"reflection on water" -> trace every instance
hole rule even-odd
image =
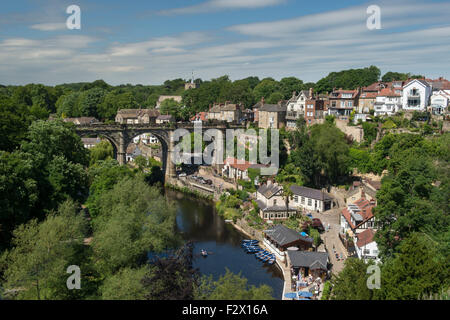
[[[250,284],[258,286],[262,284],[266,284],[272,287],[275,298],[280,299],[282,294],[283,286],[282,274],[277,265],[268,266],[257,260],[253,254],[246,254],[241,247],[241,241],[246,237],[236,230],[230,224],[226,224],[223,219],[216,214],[214,206],[212,202],[194,198],[175,191],[167,190],[166,195],[169,199],[173,201],[177,207],[177,226],[179,231],[185,240],[192,240],[195,244],[195,250],[196,258],[193,266],[199,269],[202,274],[208,275],[212,274],[215,279],[224,274],[226,268],[235,273],[241,272],[243,277],[247,278]],[[205,258],[199,254],[203,248],[212,254]]]

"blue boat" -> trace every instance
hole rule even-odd
[[[256,254],[257,259],[258,258],[268,254],[270,253],[265,250],[261,250],[260,252]]]
[[[273,255],[269,253],[268,254],[262,255],[257,258],[261,260],[264,261],[266,258],[267,260]]]
[[[273,255],[269,255],[261,259],[262,262],[266,262],[273,258]]]

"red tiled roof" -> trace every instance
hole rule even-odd
[[[381,90],[378,96],[393,97],[398,97],[401,95],[394,92],[394,91],[388,88],[385,88]]]
[[[374,205],[367,200],[363,198],[362,198],[353,203],[359,208],[360,212],[359,213],[363,219],[363,220],[360,224],[355,226],[352,222],[351,217],[351,213],[348,209],[348,207],[347,207],[342,210],[342,214],[345,218],[351,227],[353,229],[358,228],[357,227],[373,217],[374,217],[372,210],[374,206]]]
[[[252,165],[250,162],[233,158],[228,158],[225,160],[225,164],[227,164],[234,168],[239,169],[237,170],[245,171]]]
[[[360,95],[360,99],[373,99],[377,97],[378,93],[376,92],[364,92]]]
[[[362,232],[357,235],[357,246],[360,248],[374,241],[374,236],[376,232],[372,229],[370,228]]]

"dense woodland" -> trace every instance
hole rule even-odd
[[[62,117],[77,116],[94,116],[105,121],[112,121],[118,108],[153,107],[161,94],[182,95],[184,108],[169,101],[162,106],[182,120],[215,102],[241,102],[249,107],[264,96],[271,103],[291,97],[292,92],[313,87],[319,92],[331,91],[334,86],[350,89],[371,84],[380,78],[379,68],[370,68],[332,73],[315,84],[292,78],[259,80],[256,76],[233,82],[226,76],[208,81],[195,80],[202,84],[198,89],[184,90],[184,79],[170,80],[159,86],[126,85],[113,87],[100,80],[92,83],[66,84],[51,87],[35,84],[23,86],[0,86],[0,278],[0,297],[16,299],[214,299],[241,298],[268,299],[272,297],[271,289],[265,286],[252,287],[240,276],[228,272],[218,280],[202,277],[192,266],[192,247],[174,233],[175,211],[161,193],[161,170],[155,163],[144,161],[135,169],[120,165],[112,158],[112,147],[105,142],[90,150],[84,148],[71,123],[65,123],[60,120],[46,121],[51,113]],[[282,164],[277,180],[284,184],[294,183],[313,187],[348,186],[353,179],[352,171],[380,174],[387,171],[383,179],[375,215],[379,223],[377,239],[382,259],[382,285],[380,290],[369,290],[365,287],[367,264],[355,259],[349,259],[343,272],[333,276],[330,297],[334,299],[425,299],[433,295],[444,297],[449,288],[450,252],[449,207],[450,184],[449,177],[450,134],[422,129],[414,134],[396,134],[385,132],[383,137],[376,141],[377,131],[386,120],[376,119],[379,123],[365,125],[366,140],[358,144],[349,139],[335,126],[333,117],[328,117],[324,124],[308,127],[301,119],[295,132],[281,132],[281,145],[290,144],[291,153],[281,150]],[[80,265],[85,283],[81,290],[67,291],[66,286],[66,267],[73,264]],[[166,254],[147,262],[149,251]],[[405,75],[390,72],[384,77],[398,80]],[[86,218],[82,204],[89,210],[90,219]],[[387,119],[400,125],[400,119]],[[172,278],[175,270],[178,276],[177,281]],[[412,119],[408,125],[421,122]]]

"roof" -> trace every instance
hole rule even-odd
[[[159,115],[157,118],[157,120],[173,120],[173,116],[171,115]]]
[[[279,224],[263,232],[274,241],[278,243],[278,245],[283,246],[290,244],[296,241],[301,240],[308,242],[312,244],[313,242],[313,238],[307,237],[302,236],[301,234],[294,230],[288,228],[283,225]]]
[[[373,242],[374,240],[374,236],[376,232],[371,228],[368,229],[362,232],[357,235],[357,241],[356,243],[359,248],[363,247],[363,246]]]
[[[319,252],[297,251],[288,251],[288,256],[292,266],[295,267],[306,267],[312,269],[318,269],[327,270],[328,258],[328,253],[324,252]]]
[[[412,79],[408,80],[405,84],[404,87],[406,87],[413,83],[414,82],[419,82],[421,84],[426,87],[430,87],[430,84],[426,81],[423,79]]]
[[[392,89],[387,88],[383,88],[385,89],[382,89],[378,95],[378,96],[393,97],[400,97],[400,94],[395,93]]]
[[[277,185],[279,184],[273,183],[268,184],[270,185],[266,184],[261,185],[257,191],[258,193],[262,194],[265,198],[269,199],[270,198],[274,195],[278,193],[279,191],[283,190],[282,186]]]
[[[286,112],[287,110],[286,106],[283,102],[282,104],[264,104],[264,105],[260,107],[260,111],[271,112]]]
[[[352,229],[355,229],[361,225],[368,220],[374,217],[372,210],[374,205],[367,200],[362,198],[358,200],[353,204],[348,206],[342,210],[342,214]],[[351,217],[361,219],[359,223],[356,225],[353,224]]]
[[[67,122],[78,123],[82,125],[85,124],[92,124],[90,123],[100,122],[94,117],[78,117],[74,118],[66,118],[65,117],[64,122]]]
[[[242,171],[246,171],[251,165],[251,163],[247,161],[243,160],[240,160],[233,158],[230,157],[225,160],[225,164],[227,164],[234,168],[235,168]]]
[[[296,195],[302,196],[304,197],[322,201],[327,201],[332,199],[329,195],[324,192],[320,190],[301,186],[294,185],[290,187],[290,190]]]
[[[96,137],[98,138],[83,138],[81,139],[84,145],[85,144],[97,144],[101,142],[100,138]]]
[[[337,99],[355,99],[358,94],[358,90],[335,90],[330,94],[330,98]],[[342,95],[344,94],[352,94],[352,97],[350,98],[343,98]]]
[[[215,104],[210,110],[210,112],[217,113],[219,113],[223,111],[236,111],[240,109],[242,105],[227,103],[223,104]]]
[[[375,99],[377,97],[378,93],[376,92],[363,92],[362,94],[361,92],[360,99]]]
[[[200,112],[198,113],[190,119],[192,121],[197,120],[206,121],[207,119],[207,114],[209,113],[205,112]]]
[[[157,117],[161,114],[158,110],[152,109],[120,109],[122,110],[118,110],[117,115],[121,115],[123,119],[124,118],[138,118],[139,116],[143,116],[147,114],[150,117]]]

